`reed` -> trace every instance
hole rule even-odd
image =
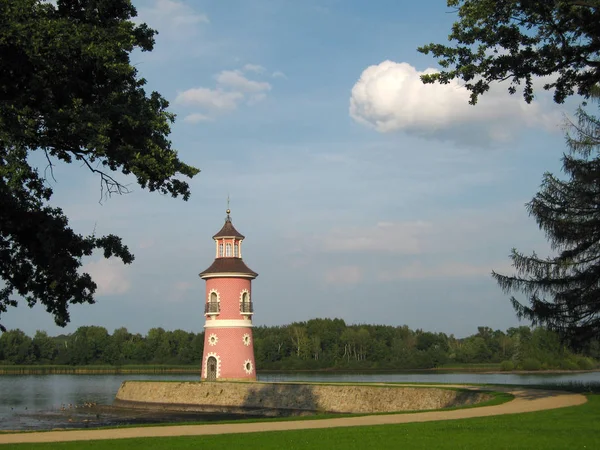
[[[104,365],[74,366],[66,365],[5,365],[0,367],[0,375],[35,375],[58,374],[160,374],[166,374],[170,373],[175,374],[200,373],[200,366],[180,365],[124,365],[120,366]]]

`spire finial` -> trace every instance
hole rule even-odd
[[[227,209],[226,211],[227,215],[228,220],[229,219],[230,209],[229,204],[230,206],[230,198],[228,193],[227,200]]]

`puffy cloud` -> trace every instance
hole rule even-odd
[[[188,38],[190,34],[193,34],[198,24],[208,24],[209,20],[206,14],[196,12],[193,8],[182,2],[174,0],[155,0],[151,6],[141,7],[138,9],[139,15],[135,22],[146,22],[152,27],[157,28],[160,32],[160,40],[164,38],[169,40],[178,39],[180,40]]]
[[[287,76],[281,71],[274,71],[271,76],[274,78],[282,78],[287,79]]]
[[[216,75],[216,80],[219,85],[233,89],[237,91],[254,93],[257,92],[267,91],[271,89],[271,85],[266,82],[260,82],[247,79],[240,71],[225,70]]]
[[[205,112],[196,112],[188,114],[184,120],[188,123],[198,123],[204,121],[212,120],[215,113],[224,113],[236,110],[245,99],[248,105],[256,104],[266,98],[266,92],[270,91],[272,87],[268,82],[252,80],[246,77],[241,70],[224,70],[215,75],[216,84],[215,88],[198,87],[189,89],[178,94],[174,101],[180,105],[197,107],[202,108]],[[243,68],[256,72],[261,66],[248,64]],[[213,113],[213,115],[208,114],[207,112]]]
[[[362,279],[362,270],[357,266],[343,266],[326,270],[324,277],[326,283],[331,284],[342,284],[342,285],[359,283]]]
[[[225,43],[217,38],[206,36],[210,29],[208,16],[197,9],[199,5],[195,2],[189,2],[177,0],[145,0],[136,5],[138,16],[132,19],[136,24],[146,23],[151,28],[159,32],[155,37],[155,44],[152,52],[135,52],[135,65],[142,63],[153,63],[159,65],[165,64],[166,61],[183,60],[188,61],[192,58],[200,57],[205,58],[210,55],[220,54],[224,52]],[[188,45],[191,41],[194,45]]]
[[[197,13],[193,8],[182,2],[174,0],[155,0],[151,7],[143,7],[139,9],[139,15],[142,16],[159,20],[164,24],[168,23],[175,27],[188,24],[208,23],[209,19],[205,14]]]
[[[193,113],[188,115],[182,120],[187,123],[196,123],[213,120],[211,118],[203,114],[199,113]]]
[[[91,262],[82,266],[82,271],[90,274],[93,280],[97,285],[96,295],[101,296],[106,296],[123,294],[130,290],[131,284],[127,274],[128,268],[118,259],[113,258],[109,259],[102,259],[96,262]]]
[[[352,89],[349,111],[350,115],[355,121],[381,132],[403,131],[425,137],[433,137],[452,140],[463,143],[480,144],[487,141],[506,141],[511,139],[515,130],[525,126],[541,126],[555,129],[562,118],[557,111],[543,112],[539,103],[526,104],[520,96],[511,96],[506,93],[504,85],[495,86],[481,98],[477,106],[468,105],[470,92],[454,79],[448,84],[423,84],[419,76],[425,74],[436,73],[435,69],[430,68],[420,72],[408,63],[398,63],[389,60],[366,68]]]
[[[235,92],[225,91],[221,89],[214,89],[204,88],[192,88],[178,94],[175,101],[183,105],[187,105],[198,106],[207,109],[222,112],[231,111],[237,109],[238,103],[244,96],[241,92]]]
[[[262,66],[257,64],[247,64],[243,66],[242,70],[248,72],[263,73],[265,70],[266,69]]]
[[[450,213],[435,214],[419,220],[408,221],[381,222],[363,226],[353,226],[341,225],[314,236],[290,236],[291,239],[313,254],[325,253],[338,254],[343,253],[346,258],[359,258],[368,254],[384,257],[399,257],[405,263],[408,255],[417,255],[427,264],[431,258],[444,258],[433,261],[437,264],[448,262],[454,264],[457,255],[467,255],[478,258],[484,248],[487,254],[494,257],[486,262],[502,261],[507,252],[506,241],[517,248],[526,248],[541,254],[548,251],[548,244],[539,235],[537,227],[523,228],[532,222],[523,206],[524,201],[516,201],[479,209],[458,209]]]

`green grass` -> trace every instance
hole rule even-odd
[[[286,450],[305,449],[403,449],[456,449],[464,448],[483,449],[551,449],[600,448],[600,395],[590,395],[588,403],[580,406],[532,413],[499,416],[484,418],[409,424],[274,432],[191,437],[153,438],[41,444],[4,445],[1,449],[50,449],[73,450],[83,448],[92,450],[139,449],[155,450],[162,449],[181,450],[185,449],[220,450],[225,448],[236,449]]]

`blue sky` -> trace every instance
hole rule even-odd
[[[563,115],[573,113],[577,98],[559,107],[542,91],[532,106],[506,92],[506,86],[495,87],[474,107],[467,104],[468,94],[458,83],[442,86],[421,85],[418,75],[437,66],[433,58],[418,53],[416,47],[431,42],[445,42],[455,17],[441,1],[393,2],[253,0],[208,1],[134,0],[140,19],[159,31],[154,52],[132,54],[132,61],[148,81],[148,89],[161,91],[178,117],[170,136],[182,159],[203,171],[191,181],[192,197],[188,202],[142,191],[134,185],[131,193],[99,204],[99,181],[80,167],[57,167],[54,203],[64,208],[77,232],[119,233],[134,252],[137,260],[130,266],[92,256],[84,265],[100,286],[96,305],[71,306],[71,325],[61,330],[41,306],[12,308],[3,318],[4,325],[31,333],[40,328],[55,334],[93,324],[145,333],[151,327],[202,331],[204,284],[197,274],[211,264],[214,254],[212,235],[222,227],[229,193],[234,225],[245,235],[244,261],[260,275],[253,285],[254,324],[276,325],[318,317],[340,317],[348,322],[400,325],[467,336],[483,325],[504,329],[518,324],[509,302],[491,278],[490,271],[510,272],[509,249],[548,254],[548,244],[523,206],[537,191],[544,170],[558,172],[565,147],[561,126]]]

